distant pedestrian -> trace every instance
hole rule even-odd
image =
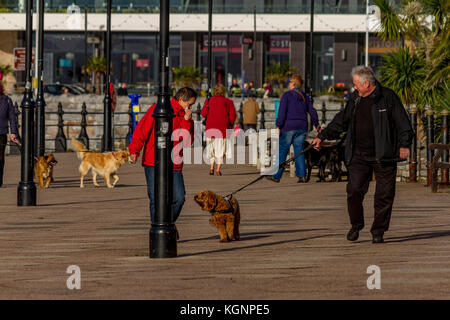
[[[213,89],[213,97],[206,100],[200,114],[206,119],[207,154],[210,158],[210,169],[209,174],[214,176],[214,168],[216,162],[218,164],[215,172],[217,176],[222,176],[221,168],[226,150],[226,129],[233,129],[236,119],[236,111],[233,101],[225,97],[226,89],[223,85],[216,85]]]
[[[238,83],[237,84],[237,79],[233,79],[229,89],[229,95],[232,96],[234,95],[234,91],[240,89],[240,87]]]
[[[308,113],[310,116],[313,124],[317,129],[319,126],[318,116],[308,96],[300,89],[303,84],[303,78],[299,75],[293,75],[290,80],[289,85],[290,90],[283,94],[280,103],[276,124],[279,134],[279,153],[278,151],[279,164],[285,160],[292,144],[295,154],[299,154],[303,149],[304,141],[306,137],[308,128]],[[295,172],[298,179],[298,183],[306,183],[306,167],[304,154],[302,154],[295,159]],[[273,176],[267,176],[268,179],[279,183],[285,167],[281,167]]]
[[[374,201],[374,218],[371,230],[374,244],[384,242],[383,236],[389,227],[395,192],[397,168],[397,161],[409,158],[409,150],[414,134],[408,115],[399,98],[392,90],[381,86],[370,67],[359,66],[352,69],[353,84],[356,91],[352,95],[346,105],[345,109],[339,112],[325,129],[311,142],[318,150],[323,140],[329,140],[338,139],[342,132],[347,132],[345,148],[345,162],[348,168],[349,176],[347,187],[347,205],[350,218],[351,228],[347,235],[348,241],[354,241],[358,239],[360,230],[364,228],[364,214],[363,201],[373,174],[375,172],[376,186]]]
[[[120,87],[117,91],[117,95],[120,96],[128,96],[127,84],[124,82],[122,82]]]
[[[252,129],[256,132],[257,124],[257,116],[260,112],[259,104],[256,100],[256,97],[253,93],[244,103],[242,109],[243,115],[243,119],[244,131],[246,131],[250,129]]]
[[[3,184],[3,176],[5,160],[5,151],[7,143],[8,127],[8,123],[10,132],[9,139],[12,141],[20,145],[19,141],[17,139],[18,131],[15,112],[13,104],[11,98],[4,94],[4,87],[0,82],[0,188]]]
[[[144,168],[147,185],[147,191],[150,202],[150,206],[151,220],[154,221],[154,201],[155,187],[154,183],[155,171],[155,120],[152,115],[156,105],[155,103],[147,111],[136,127],[132,137],[132,141],[129,145],[130,160],[135,163],[140,154],[141,150],[144,149],[144,153],[142,159],[142,164]],[[191,107],[195,102],[198,94],[192,89],[188,87],[183,87],[176,92],[175,96],[171,99],[171,103],[175,116],[173,119],[173,131],[179,129],[183,129],[190,133],[190,137],[183,136],[180,141],[174,141],[174,149],[179,142],[186,146],[192,144],[194,132],[193,131],[194,126]],[[183,175],[182,173],[183,163],[174,163],[173,168],[173,222],[175,222],[179,216],[185,201],[185,188]],[[190,141],[184,141],[187,137]]]

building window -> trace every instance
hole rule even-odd
[[[314,61],[313,80],[313,89],[316,91],[323,91],[327,89],[334,84],[334,75],[333,71],[334,55],[334,36],[330,34],[314,34],[314,44],[313,57]]]
[[[52,83],[57,82],[65,84],[82,83],[84,80],[82,72],[82,69],[84,65],[84,46],[85,42],[83,34],[69,33],[46,33],[44,37],[44,78],[46,83]],[[92,56],[92,46],[88,44],[87,47],[88,56]]]
[[[265,35],[265,70],[274,63],[289,63],[290,59],[290,35]]]
[[[221,84],[227,87],[231,84],[232,79],[236,79],[241,80],[242,66],[242,36],[239,34],[216,34],[212,36],[211,48],[212,54],[212,85]],[[203,74],[207,79],[208,73],[208,34],[201,34],[200,37],[199,64]]]

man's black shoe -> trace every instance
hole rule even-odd
[[[359,230],[354,228],[351,228],[347,235],[347,240],[352,241],[356,241],[359,237]]]
[[[299,177],[297,183],[307,183],[307,182],[305,177]]]
[[[383,235],[384,234],[374,234],[373,237],[372,243],[382,243],[384,242]]]
[[[272,176],[266,176],[266,179],[274,182],[279,183],[280,181],[280,179],[279,178],[275,178]]]

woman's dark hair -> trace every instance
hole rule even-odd
[[[193,89],[189,87],[181,87],[176,93],[174,97],[177,101],[181,98],[184,102],[188,101],[193,98],[197,98],[197,92]]]

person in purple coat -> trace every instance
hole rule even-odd
[[[17,137],[18,131],[17,127],[16,118],[15,112],[13,104],[11,100],[8,96],[4,94],[4,89],[2,84],[0,82],[0,188],[3,183],[3,175],[5,160],[5,150],[7,142],[8,126],[8,121],[11,134],[10,135],[10,139],[18,144]]]
[[[307,114],[309,113],[314,126],[319,129],[318,115],[308,96],[300,89],[303,84],[303,78],[299,75],[294,75],[290,78],[289,85],[289,91],[283,94],[280,103],[276,124],[279,135],[279,144],[278,163],[283,162],[286,158],[292,144],[294,149],[296,155],[302,151],[308,128],[308,121]],[[301,155],[295,159],[296,176],[298,177],[298,183],[306,183],[306,168],[304,155]],[[276,182],[280,182],[284,168],[282,167],[272,176],[267,176],[267,179]]]

